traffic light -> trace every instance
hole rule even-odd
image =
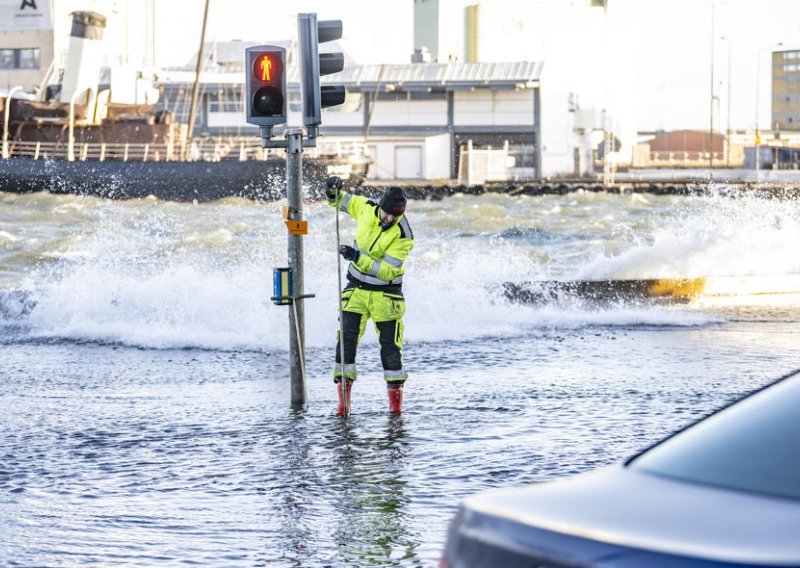
[[[342,71],[344,67],[344,55],[340,52],[319,54],[318,44],[342,38],[342,20],[326,20],[318,21],[315,13],[298,14],[298,40],[300,55],[301,89],[302,94],[303,124],[307,127],[309,139],[317,136],[317,128],[321,123],[321,109],[342,104],[345,100],[346,90],[343,85],[332,85],[320,86],[320,77],[326,75]]]
[[[248,123],[260,126],[271,126],[286,123],[286,75],[285,71],[286,51],[283,47],[271,45],[264,45],[247,48],[245,58],[247,100],[246,101],[246,119]]]

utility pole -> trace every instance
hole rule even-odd
[[[711,44],[710,67],[710,117],[709,140],[709,168],[713,170],[714,164],[714,110],[715,92],[714,75],[715,35],[715,8],[716,4],[712,0],[711,5]],[[708,173],[711,177],[711,172]]]
[[[613,176],[612,162],[609,157],[614,150],[613,139],[613,131],[611,128],[608,109],[608,78],[609,72],[608,68],[610,59],[609,55],[608,8],[608,0],[593,0],[592,6],[602,6],[603,10],[603,63],[604,69],[603,78],[603,108],[602,112],[603,128],[603,185],[606,189],[610,188],[614,181]]]
[[[726,168],[730,168],[730,162],[731,128],[731,100],[732,56],[732,46],[730,37],[726,36],[722,36],[720,39],[727,42],[727,92],[726,103],[727,107],[726,114],[726,121],[727,121],[725,142],[726,164]]]
[[[199,81],[204,55],[204,48],[209,6],[210,0],[206,0],[205,4],[203,21],[200,42],[193,86],[191,104],[185,143],[183,159],[186,159],[188,148],[191,144],[196,116],[197,105],[199,93]]]

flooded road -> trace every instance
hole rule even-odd
[[[792,202],[593,194],[534,197],[489,195],[410,203],[408,214],[417,242],[408,265],[405,366],[410,372],[403,416],[389,417],[375,334],[369,329],[359,353],[359,379],[353,391],[353,415],[347,422],[333,416],[336,394],[330,376],[336,325],[336,262],[333,212],[319,203],[306,206],[311,230],[306,242],[306,290],[318,295],[307,303],[308,409],[296,413],[289,408],[287,311],[270,303],[272,267],[286,265],[286,242],[278,205],[232,200],[200,205],[0,193],[0,535],[0,563],[7,565],[124,564],[433,566],[441,553],[447,524],[461,498],[480,489],[553,479],[618,461],[725,403],[800,366],[800,301],[793,295],[701,299],[688,304],[616,303],[598,307],[571,297],[537,306],[515,304],[497,293],[498,282],[564,278],[639,278],[800,273],[798,205]]]

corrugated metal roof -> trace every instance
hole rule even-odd
[[[544,62],[476,63],[451,63],[351,65],[340,73],[324,76],[321,81],[325,84],[344,84],[348,89],[373,91],[378,87],[393,87],[397,90],[426,90],[437,87],[452,90],[463,88],[486,87],[502,88],[537,86]],[[201,81],[205,84],[244,84],[245,72],[243,67],[228,67],[224,72],[203,71]],[[187,84],[193,82],[194,72],[165,70],[160,73],[160,83],[178,83]],[[298,65],[288,65],[287,82],[294,85],[299,84],[300,76]]]
[[[512,85],[532,86],[539,81],[543,62],[485,63],[472,63],[450,62],[448,63],[423,63],[396,65],[385,64],[381,65],[366,65],[349,67],[340,73],[323,77],[323,83],[343,84],[350,88],[357,87],[367,90],[372,90],[378,85],[393,85],[404,88],[446,86],[457,86],[468,87]]]

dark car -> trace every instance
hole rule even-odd
[[[750,567],[800,566],[800,372],[795,372],[677,433],[622,464],[566,479],[518,488],[487,491],[465,499],[450,526],[441,566],[452,568],[473,566],[544,568],[587,567]]]

